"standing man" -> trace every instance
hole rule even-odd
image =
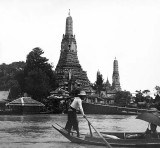
[[[68,110],[68,120],[66,124],[65,129],[68,130],[69,135],[71,131],[72,126],[74,131],[75,129],[77,133],[77,137],[79,137],[79,129],[77,115],[76,111],[80,110],[80,111],[84,118],[86,117],[83,110],[82,104],[82,100],[85,100],[83,99],[87,96],[86,95],[85,91],[81,91],[77,90],[73,101],[70,106]]]

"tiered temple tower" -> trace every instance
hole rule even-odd
[[[80,85],[81,86],[88,86],[90,83],[88,79],[86,71],[83,71],[78,59],[77,52],[77,46],[76,42],[75,35],[73,35],[73,21],[69,11],[68,17],[66,19],[66,23],[65,36],[63,33],[63,38],[61,44],[61,51],[59,60],[55,70],[57,74],[57,81],[59,85],[65,87],[69,89],[73,89],[72,88],[68,88],[76,84]]]
[[[113,64],[113,69],[112,82],[112,88],[117,91],[120,91],[121,90],[120,81],[119,73],[118,68],[118,60],[117,62],[116,57]]]
[[[111,90],[111,85],[108,79],[108,76],[107,79],[105,86],[106,87],[106,91]]]

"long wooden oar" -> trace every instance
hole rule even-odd
[[[113,148],[111,146],[105,139],[101,134],[98,130],[97,132],[97,130],[90,122],[86,116],[84,117],[93,128],[103,140],[108,148]]]

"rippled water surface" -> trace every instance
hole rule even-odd
[[[66,121],[67,119],[67,115],[63,114],[57,114],[51,115],[44,114],[40,115],[1,115],[0,118],[0,147],[15,148],[102,148],[101,146],[97,147],[98,146],[94,146],[74,144],[70,142],[59,133],[52,128],[52,124],[57,123],[63,126],[65,126]],[[87,116],[90,121],[98,131],[145,131],[148,125],[146,122],[134,118],[137,116],[117,115],[87,115]],[[79,121],[80,132],[85,133],[89,133],[88,124],[84,118],[80,115],[78,115]],[[160,131],[160,130],[158,126],[158,131]]]

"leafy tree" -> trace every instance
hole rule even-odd
[[[160,94],[160,86],[156,86],[155,89],[157,92],[155,93]]]
[[[21,71],[16,72],[15,77],[14,76],[15,80],[17,80],[21,89],[21,94],[22,94],[26,91],[24,90],[25,88],[25,79],[24,70],[19,70]]]
[[[156,108],[160,111],[160,86],[156,86],[155,89],[156,90],[156,94],[154,102],[156,104],[154,104]]]
[[[95,83],[97,90],[97,91],[100,96],[100,93],[103,88],[103,80],[104,82],[102,74],[100,74],[99,70],[97,73],[97,79]]]
[[[46,57],[42,57],[43,53],[44,53],[43,50],[37,47],[38,48],[34,48],[27,56],[26,62],[26,66],[24,71],[25,77],[25,91],[33,97],[33,98],[38,100],[41,101],[41,99],[47,96],[48,96],[49,93],[51,89],[52,89],[56,86],[55,81],[56,78],[54,77],[56,76],[53,70],[52,69],[52,65],[48,63],[48,59]]]
[[[149,94],[150,90],[142,90],[144,91],[139,90],[139,92],[137,89],[136,93],[137,92],[136,96],[135,101],[136,102],[138,107],[143,108],[145,108],[151,106],[151,105],[153,102],[152,96],[151,98]]]
[[[7,65],[4,63],[0,65],[0,77],[6,76],[6,73]]]
[[[10,67],[11,70],[12,68],[13,79],[15,83],[15,85],[11,86],[14,88],[11,88],[12,98],[13,96],[13,98],[17,96],[18,98],[18,96],[23,94],[24,90],[24,84],[25,86],[24,81],[24,70],[26,63],[22,61],[18,62],[14,62],[9,65]],[[12,95],[15,94],[17,95]]]
[[[46,74],[45,72],[40,69],[35,69],[33,70],[29,72],[28,71],[28,75],[25,79],[26,84],[25,89],[27,93],[31,95],[34,99],[36,99],[40,101],[41,99],[42,98],[48,95],[50,88],[49,82],[49,78]]]
[[[118,91],[115,96],[115,103],[121,106],[127,106],[128,105],[130,101],[132,96],[130,92],[128,91]]]
[[[149,90],[145,90],[141,92],[144,93],[142,94],[149,95],[147,94],[151,91]]]
[[[146,90],[142,91],[142,92],[144,100],[145,101],[148,103],[152,103],[153,102],[152,97],[151,99],[149,92],[150,94],[150,90]]]
[[[4,63],[0,65],[0,90],[9,90],[9,87],[7,83],[9,80],[10,79],[11,79],[9,74],[8,71],[8,65]]]
[[[21,92],[21,89],[19,84],[17,80],[13,79],[12,79],[7,82],[10,84],[8,84],[10,87],[9,100],[11,101],[20,96]]]
[[[4,63],[0,65],[0,90],[8,90],[12,88],[14,86],[16,89],[15,85],[16,86],[18,86],[17,88],[19,89],[18,87],[22,87],[18,84],[20,82],[16,79],[16,75],[20,72],[22,72],[24,69],[25,63],[22,61],[19,62],[14,62],[10,64],[8,64],[8,65]],[[18,89],[17,91],[19,91]],[[13,84],[14,83],[16,84]]]
[[[139,90],[136,90],[137,94],[136,95],[135,102],[138,103],[139,102],[143,102],[144,100],[143,94],[141,90],[137,91]]]

